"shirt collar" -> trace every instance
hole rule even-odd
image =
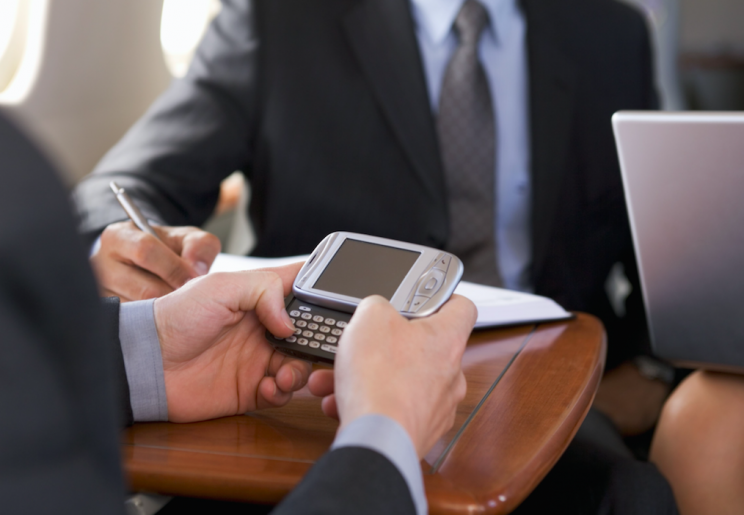
[[[442,42],[448,34],[461,7],[465,0],[411,0],[414,10],[414,18],[420,29],[424,31],[433,43],[438,44]],[[491,31],[497,44],[501,37],[505,37],[512,26],[510,22],[518,9],[516,0],[479,0],[488,11],[491,23],[487,30]]]

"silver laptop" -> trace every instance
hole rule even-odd
[[[620,158],[623,179],[654,351],[659,356],[682,365],[727,370],[744,370],[744,112],[708,113],[618,112],[612,120]]]

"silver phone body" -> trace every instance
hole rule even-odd
[[[329,235],[318,245],[300,271],[293,285],[293,292],[296,297],[309,303],[349,313],[353,312],[364,297],[375,294],[381,295],[389,300],[395,309],[408,318],[424,317],[435,313],[451,296],[462,276],[464,268],[460,259],[449,253],[423,246],[372,236],[347,232],[337,232]]]

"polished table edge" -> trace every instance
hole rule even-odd
[[[203,467],[197,471],[191,470],[187,460],[172,448],[131,444],[123,444],[123,455],[131,488],[136,491],[144,490],[161,493],[239,501],[249,498],[254,502],[277,504],[297,483],[292,477],[303,476],[313,465],[313,460],[297,460],[275,459],[265,456],[229,456],[231,461],[247,471],[254,469],[260,478],[248,486],[228,474],[219,474],[222,456],[205,453]],[[606,350],[605,334],[602,330],[599,356],[585,386],[559,426],[538,454],[511,479],[506,490],[494,490],[478,496],[466,491],[437,474],[432,474],[432,466],[422,462],[431,513],[507,513],[516,507],[543,478],[564,452],[590,408],[601,378]],[[481,401],[479,407],[488,399],[497,383],[510,369],[521,353],[517,352]],[[520,351],[538,329],[559,326],[564,322],[535,325],[520,347]],[[589,315],[580,314],[568,324],[600,323]],[[481,410],[474,410],[458,435],[467,431],[470,422]],[[200,452],[192,449],[180,449],[186,453]],[[133,460],[136,448],[138,460]],[[211,466],[210,457],[215,463]]]
[[[541,447],[539,452],[523,466],[520,472],[512,477],[505,489],[493,489],[481,494],[465,492],[438,476],[425,475],[427,494],[430,504],[430,514],[457,514],[470,513],[501,514],[508,513],[517,507],[542,480],[563,454],[575,435],[591,407],[602,377],[606,355],[606,335],[601,324],[594,316],[578,313],[572,326],[577,331],[577,325],[594,325],[598,332],[598,347],[597,358],[580,394],[567,412],[558,428]],[[523,350],[538,331],[562,326],[565,322],[537,324],[526,337],[518,352],[511,359],[509,365],[501,374],[479,405],[483,406],[493,392],[496,385],[513,367],[518,361]],[[478,415],[475,411],[468,419],[468,423]],[[463,427],[458,434],[466,432],[467,428]],[[453,447],[454,441],[447,448]]]
[[[607,349],[606,333],[602,327],[599,358],[597,361],[584,389],[571,410],[566,414],[566,423],[560,427],[564,431],[558,431],[552,435],[551,440],[552,445],[544,445],[542,449],[543,459],[534,459],[524,470],[523,474],[512,481],[512,490],[520,483],[525,486],[521,491],[526,491],[527,495],[518,496],[509,491],[504,493],[507,500],[504,504],[504,510],[495,510],[494,513],[499,512],[508,513],[517,507],[542,480],[561,457],[576,434],[591,408],[603,375]],[[488,506],[498,502],[498,498],[495,493],[488,498],[480,498],[480,502]],[[588,315],[580,315],[584,318]]]

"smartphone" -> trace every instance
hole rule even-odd
[[[282,353],[314,362],[333,363],[340,338],[356,308],[363,298],[376,294],[385,297],[406,318],[424,317],[433,314],[450,298],[463,274],[463,264],[456,256],[433,248],[383,238],[348,232],[335,232],[324,238],[307,260],[295,280],[292,293],[286,299],[286,308],[296,327],[295,335],[285,338],[278,338],[267,332],[268,341]]]

